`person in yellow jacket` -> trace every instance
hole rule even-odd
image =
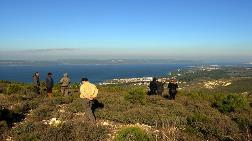
[[[89,82],[87,78],[82,78],[82,85],[80,87],[80,98],[83,99],[84,103],[83,101],[83,106],[85,109],[85,113],[92,123],[95,123],[96,122],[96,118],[94,114],[94,111],[92,110],[92,106],[94,102],[93,100],[97,97],[98,91],[97,87],[93,84]]]

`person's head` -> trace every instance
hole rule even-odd
[[[153,81],[156,81],[158,79],[155,77],[153,77]]]
[[[48,72],[48,76],[52,76],[52,73],[50,72]]]
[[[63,74],[64,77],[68,77],[68,74],[66,73]]]
[[[176,83],[176,79],[175,78],[171,78],[170,82],[172,83]]]
[[[39,76],[39,72],[35,72],[35,76]]]
[[[81,81],[83,83],[88,82],[88,78],[82,78]]]

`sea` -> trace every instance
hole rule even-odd
[[[40,72],[40,80],[45,80],[47,73],[50,72],[53,74],[53,78],[55,82],[58,82],[64,73],[68,73],[72,82],[75,83],[79,83],[82,77],[87,77],[91,82],[96,83],[101,83],[111,79],[120,78],[124,78],[147,77],[162,77],[167,76],[170,72],[185,68],[190,65],[186,64],[87,64],[83,65],[58,65],[38,66],[34,65],[29,66],[29,65],[25,66],[13,65],[0,65],[0,80],[5,80],[21,82],[30,83],[32,82],[32,77],[35,72]]]

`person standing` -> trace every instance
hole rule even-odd
[[[39,72],[35,72],[33,76],[33,84],[35,93],[38,95],[40,94],[40,83],[39,76]]]
[[[150,88],[149,95],[156,95],[157,93],[157,79],[154,77],[152,81],[150,82],[149,87]]]
[[[61,78],[59,83],[61,84],[61,91],[62,95],[68,96],[69,90],[69,86],[71,81],[67,73],[64,73],[63,77]]]
[[[52,96],[52,91],[54,83],[52,76],[52,74],[53,73],[49,72],[46,79],[46,86],[48,97],[51,98]]]
[[[159,79],[158,78],[157,85],[157,94],[161,96],[162,96],[162,95],[164,91],[164,84],[166,83],[161,81],[163,80]]]
[[[97,87],[93,84],[89,82],[87,78],[83,78],[81,79],[82,83],[80,87],[80,98],[83,99],[83,103],[82,101],[83,106],[85,109],[85,113],[91,122],[92,123],[94,124],[96,122],[96,118],[93,109],[92,111],[92,106],[94,102],[94,99],[97,97],[98,91]]]
[[[172,78],[169,83],[168,86],[170,98],[173,100],[175,100],[175,95],[176,97],[178,85],[176,79]]]

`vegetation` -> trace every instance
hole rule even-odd
[[[125,100],[126,100],[134,104],[145,104],[146,100],[146,92],[145,90],[141,88],[136,88],[138,89],[133,89],[128,92],[125,96]]]
[[[249,140],[252,136],[252,78],[242,78],[226,78],[233,84],[226,86],[220,86],[210,90],[203,87],[198,87],[198,82],[192,81],[188,87],[184,87],[180,89],[175,100],[171,100],[157,95],[151,96],[147,96],[147,87],[126,85],[98,86],[99,92],[97,99],[99,105],[95,108],[95,112],[97,119],[97,125],[92,125],[85,116],[83,108],[81,104],[82,100],[79,99],[78,86],[76,85],[72,86],[71,95],[67,97],[63,97],[60,93],[59,87],[55,87],[53,90],[54,97],[50,99],[42,89],[42,94],[38,96],[34,93],[31,85],[15,82],[1,81],[0,86],[3,90],[0,94],[1,105],[0,114],[0,140],[4,140],[8,139],[25,141],[30,140],[50,140],[54,141],[75,140],[83,141],[90,140],[115,140],[119,141],[130,140],[162,140],[181,140],[188,141],[192,140],[196,141],[207,140]],[[169,95],[166,89],[164,96]],[[130,126],[138,124],[142,126]]]
[[[125,127],[121,129],[121,130],[117,132],[116,139],[114,140],[119,141],[141,141],[139,140],[144,141],[148,141],[153,140],[151,136],[146,133],[146,131],[145,131],[139,127]]]

